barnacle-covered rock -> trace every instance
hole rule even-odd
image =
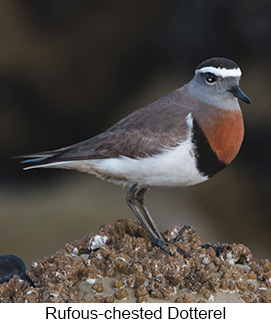
[[[42,260],[33,262],[28,274],[35,286],[34,287],[16,275],[7,282],[0,284],[0,302],[147,302],[271,302],[271,264],[269,260],[265,259],[258,264],[252,260],[251,251],[245,246],[241,244],[235,244],[209,245],[196,235],[194,229],[190,228],[183,232],[181,241],[168,246],[174,256],[169,255],[159,248],[152,246],[149,239],[141,225],[135,221],[125,219],[116,221],[114,226],[107,224],[103,225],[97,234],[86,235],[80,240],[68,243],[64,247],[53,255]],[[173,227],[165,232],[165,240],[171,242],[178,234],[180,227]],[[190,259],[177,251],[177,246],[190,254]]]

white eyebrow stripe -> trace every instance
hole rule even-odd
[[[199,73],[210,73],[214,74],[223,78],[228,77],[241,77],[242,73],[240,68],[229,69],[223,68],[218,67],[218,68],[211,66],[208,66],[204,67],[200,68],[202,69],[198,69],[194,72]]]

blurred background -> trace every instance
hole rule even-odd
[[[62,170],[34,170],[25,172],[14,155],[59,148],[88,138],[103,131],[123,117],[188,82],[193,77],[194,69],[204,59],[216,56],[231,58],[241,66],[243,73],[241,88],[254,101],[252,106],[241,103],[245,121],[246,132],[244,142],[237,159],[227,168],[207,183],[184,189],[153,189],[145,195],[147,204],[161,231],[173,225],[191,224],[206,242],[236,242],[245,244],[251,249],[257,262],[260,258],[271,257],[271,191],[270,187],[271,175],[270,167],[271,159],[271,80],[270,76],[271,64],[271,2],[267,0],[250,1],[174,0],[118,0],[114,1],[52,0],[22,0],[4,1],[0,1],[0,139],[1,143],[0,168],[0,254],[14,254],[22,258],[29,268],[32,261],[39,260],[61,248],[68,242],[80,238],[86,233],[96,232],[101,224],[108,223],[112,224],[119,218],[135,218],[125,203],[126,189],[107,183],[86,174]]]

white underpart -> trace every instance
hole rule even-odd
[[[51,168],[60,168],[75,169],[93,174],[102,178],[101,173],[106,175],[106,179],[116,184],[127,185],[131,186],[136,183],[147,186],[160,186],[183,187],[197,184],[205,181],[209,178],[199,172],[196,166],[196,158],[194,148],[194,144],[192,141],[192,135],[193,119],[191,113],[188,113],[186,120],[188,127],[187,138],[176,147],[164,148],[158,155],[142,158],[132,158],[121,156],[118,158],[113,158],[90,160],[70,161],[60,162],[44,165],[32,166],[25,169],[42,167]],[[119,180],[122,176],[126,180]],[[118,178],[114,180],[114,176]]]
[[[223,68],[218,67],[218,68],[211,66],[206,66],[208,67],[203,67],[200,69],[198,69],[194,72],[199,73],[211,73],[216,75],[216,76],[224,78],[229,77],[241,77],[242,73],[240,68],[229,69]]]

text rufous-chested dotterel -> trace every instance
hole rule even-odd
[[[30,158],[22,163],[32,163],[24,169],[40,168],[60,168],[71,169],[90,173],[104,180],[129,187],[126,199],[128,204],[149,235],[152,244],[160,247],[170,254],[167,244],[157,227],[144,203],[144,193],[152,186],[169,187],[184,187],[204,182],[228,165],[236,156],[243,140],[244,130],[242,114],[239,106],[238,99],[250,104],[250,100],[239,87],[241,71],[238,65],[231,60],[224,58],[211,58],[203,62],[196,68],[194,77],[189,83],[154,102],[132,113],[101,134],[79,143],[59,149],[30,155],[22,157]]]

